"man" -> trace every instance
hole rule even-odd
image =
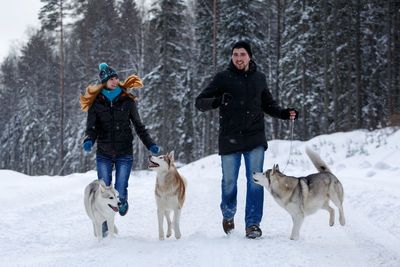
[[[253,182],[252,172],[262,172],[264,157],[264,152],[267,148],[264,125],[264,112],[276,118],[288,120],[293,120],[297,118],[297,111],[293,109],[283,109],[276,104],[267,88],[265,75],[257,70],[257,66],[252,59],[252,53],[250,44],[244,41],[238,41],[232,48],[231,60],[227,70],[217,73],[211,82],[196,99],[196,106],[200,111],[204,111],[219,108],[219,119],[220,123],[219,134],[219,154],[221,155],[222,173],[221,187],[222,191],[222,200],[220,206],[223,217],[222,226],[227,235],[234,229],[234,216],[236,212],[237,200],[237,182],[241,159],[243,155],[246,168],[247,186],[245,216],[246,237],[252,239],[260,237],[262,232],[259,226],[262,218],[264,193],[263,187]]]

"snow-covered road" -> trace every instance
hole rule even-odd
[[[318,151],[341,181],[345,190],[344,206],[347,226],[341,227],[336,219],[334,227],[328,226],[328,213],[324,210],[306,218],[300,233],[300,240],[292,241],[288,239],[292,225],[290,216],[274,202],[269,193],[265,190],[264,215],[262,225],[263,237],[257,241],[244,238],[244,195],[245,181],[243,169],[240,174],[238,198],[238,211],[235,218],[236,230],[228,238],[222,231],[219,206],[220,198],[220,158],[215,154],[182,167],[180,171],[188,180],[187,199],[183,209],[181,221],[182,240],[168,239],[162,242],[158,240],[156,209],[154,194],[155,173],[148,171],[134,171],[130,179],[129,190],[130,211],[125,217],[116,216],[119,235],[113,240],[106,239],[99,243],[92,234],[92,225],[83,208],[83,189],[97,176],[94,171],[62,177],[39,176],[33,177],[6,170],[0,170],[0,212],[2,218],[0,222],[0,266],[208,266],[374,266],[400,266],[400,140],[400,131],[386,136],[387,143],[378,147],[373,141],[365,145],[366,153],[347,156],[349,149],[348,140],[361,140],[365,132],[344,133],[314,138],[306,144],[324,147]],[[294,142],[291,162],[285,172],[291,175],[304,175],[315,171],[303,152],[305,142]],[[285,164],[288,157],[289,141],[272,141],[266,155],[265,169],[274,163]],[[322,145],[322,140],[328,144]]]

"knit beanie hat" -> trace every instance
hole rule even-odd
[[[239,41],[235,43],[232,48],[231,54],[232,54],[234,49],[240,48],[244,48],[247,52],[250,58],[252,58],[252,52],[251,47],[249,43],[245,41]]]
[[[101,82],[102,83],[106,83],[110,78],[117,77],[118,79],[118,75],[115,70],[110,67],[109,67],[107,63],[101,63],[99,64],[99,68],[100,72],[99,75]]]

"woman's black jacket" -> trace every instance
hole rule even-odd
[[[133,124],[136,132],[143,143],[148,149],[154,142],[151,138],[145,126],[141,121],[135,100],[129,97],[127,93],[123,92],[111,102],[102,94],[100,92],[88,111],[85,141],[90,139],[94,142],[97,141],[97,153],[110,156],[131,155],[133,152],[132,145],[133,137],[131,123]]]

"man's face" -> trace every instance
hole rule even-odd
[[[250,58],[247,52],[244,48],[234,48],[232,52],[232,61],[236,68],[240,70],[244,70],[247,71],[249,67],[249,64]]]

